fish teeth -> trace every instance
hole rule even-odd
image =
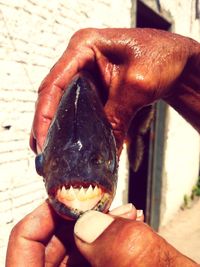
[[[90,185],[86,192],[86,197],[90,199],[91,198],[93,198],[93,189],[91,185]]]
[[[65,198],[66,194],[66,191],[65,186],[62,186],[60,196],[63,198]]]
[[[67,200],[72,200],[76,199],[76,195],[72,186],[69,187],[71,188],[66,190],[67,192]]]
[[[83,188],[82,186],[77,195],[77,199],[83,201],[87,199],[85,192],[85,190]]]
[[[101,194],[101,189],[96,186],[95,187],[93,192],[94,196],[97,196]]]
[[[101,190],[97,185],[93,188],[91,185],[87,188],[82,187],[80,188],[74,188],[73,186],[69,186],[71,187],[67,189],[63,185],[62,188],[57,190],[57,196],[58,200],[64,200],[71,201],[75,200],[84,201],[97,197],[101,196],[102,191]]]

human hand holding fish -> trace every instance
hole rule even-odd
[[[74,266],[89,267],[101,267],[105,266],[114,267],[125,267],[130,266],[139,267],[143,266],[148,267],[154,266],[165,267],[167,266],[172,267],[182,266],[187,267],[197,267],[198,265],[180,253],[153,231],[150,227],[143,223],[143,216],[140,210],[138,213],[135,208],[130,204],[118,208],[110,212],[110,214],[105,214],[95,211],[88,211],[77,221],[74,228],[74,222],[64,220],[56,215],[49,204],[45,202],[35,210],[24,218],[13,228],[9,241],[6,260],[6,267],[21,266],[37,267],[42,266],[49,266],[53,267],[57,266],[76,267]]]
[[[18,266],[58,266],[83,266],[81,267],[91,266],[75,247],[73,230],[75,222],[62,220],[61,217],[56,214],[48,202],[45,202],[21,220],[13,229],[11,233],[7,252],[6,265],[7,267]],[[131,203],[110,211],[111,218],[116,218],[118,217],[125,218],[131,221],[144,221],[143,213],[140,210],[139,213]],[[98,225],[98,219],[94,224]],[[100,228],[103,227],[99,223]],[[89,223],[90,227],[93,226]]]
[[[93,76],[95,81],[100,84],[99,93],[103,96],[102,100],[106,116],[111,124],[117,144],[117,149],[119,154],[131,120],[139,109],[160,99],[164,100],[172,106],[198,130],[200,130],[199,118],[200,112],[199,78],[200,48],[199,44],[191,39],[176,34],[150,29],[85,29],[79,31],[72,37],[66,50],[60,59],[51,70],[40,86],[30,142],[32,149],[36,152],[44,151],[44,144],[49,126],[56,111],[64,90],[74,76],[81,71],[87,71]],[[81,253],[94,267],[103,266],[146,266],[197,266],[194,262],[177,251],[143,222],[136,221],[136,217],[117,218],[97,211],[87,211],[78,220],[74,228],[76,245]],[[65,257],[65,266],[69,256],[69,252],[75,248],[72,233],[74,229],[69,227],[66,231],[56,226],[57,217],[48,204],[44,204],[35,211],[26,217],[16,226],[11,234],[8,248],[7,261],[7,266],[23,266],[23,262],[30,266],[44,266],[45,253],[53,263],[48,266],[57,266]],[[76,188],[61,188],[56,186],[56,197],[63,202],[63,195],[76,195]],[[67,239],[68,232],[71,236],[68,246],[64,246],[59,240]],[[92,185],[92,192],[102,193],[98,187]],[[51,191],[52,203],[56,211],[54,203],[55,192]],[[53,237],[56,228],[59,232],[59,239]],[[108,160],[107,168],[113,171],[113,166]],[[65,221],[65,225],[73,225],[73,222]],[[55,168],[58,164],[52,163],[51,167]],[[44,171],[48,173],[49,164]],[[120,243],[120,250],[115,249]],[[110,204],[107,199],[102,202]],[[43,167],[37,170],[43,172]],[[84,196],[89,193],[84,191]]]
[[[172,106],[198,130],[200,130],[199,119],[199,102],[200,98],[199,93],[200,45],[192,39],[168,32],[152,29],[114,29],[84,29],[80,30],[73,35],[68,45],[66,50],[43,81],[39,89],[34,119],[30,141],[31,148],[36,152],[37,148],[41,152],[46,137],[49,126],[58,106],[63,91],[77,73],[85,70],[90,72],[101,86],[100,90],[106,96],[104,107],[107,117],[113,128],[119,153],[129,125],[131,120],[137,111],[142,107],[158,100],[163,99]]]
[[[116,141],[119,154],[131,120],[136,112],[143,106],[162,98],[173,106],[198,129],[200,110],[199,104],[200,98],[198,91],[199,78],[196,74],[199,70],[199,44],[191,39],[167,32],[150,29],[86,29],[78,32],[73,36],[64,54],[45,79],[39,89],[39,96],[34,119],[31,143],[34,148],[34,140],[33,135],[47,139],[42,146],[42,153],[36,156],[36,167],[38,174],[43,176],[50,203],[58,214],[67,219],[76,219],[86,211],[92,209],[106,213],[109,208],[114,196],[117,182],[117,162],[115,142]],[[46,137],[46,126],[51,123]],[[55,116],[52,120],[50,114]],[[70,82],[67,80],[72,76]]]

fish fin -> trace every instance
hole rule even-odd
[[[133,119],[130,126],[128,133],[127,143],[130,167],[134,172],[138,171],[142,163],[144,152],[145,146],[144,142],[144,138],[150,128],[152,122],[154,118],[155,111],[155,107],[152,105],[143,108],[139,111]]]
[[[142,138],[139,134],[136,138],[136,140],[133,144],[132,142],[130,147],[129,154],[129,160],[130,168],[136,173],[141,165],[143,159],[144,149],[144,143]]]

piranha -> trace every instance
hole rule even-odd
[[[116,145],[111,126],[107,119],[101,102],[97,92],[97,87],[90,77],[85,73],[79,73],[74,77],[69,85],[64,92],[55,115],[50,126],[42,153],[36,156],[35,162],[37,174],[43,176],[50,203],[57,213],[66,219],[76,219],[86,211],[91,209],[103,212],[107,212],[111,204],[115,194],[117,182],[117,177],[118,163],[116,153]]]

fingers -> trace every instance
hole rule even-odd
[[[53,236],[47,246],[45,252],[45,266],[51,267],[56,266],[83,266],[85,267],[89,265],[80,253],[75,245],[73,233],[74,223],[73,221],[69,221],[67,222],[63,220],[61,221],[60,221],[56,228]]]
[[[62,94],[62,88],[59,87],[54,85],[52,85],[47,87],[43,87],[43,88],[39,94],[37,104],[36,103],[35,115],[32,128],[32,135],[35,140],[34,143],[34,151],[37,147],[37,150],[41,151],[45,141],[47,132],[50,125],[52,119],[55,113]],[[32,140],[30,144],[33,144]]]
[[[37,103],[30,142],[32,149],[36,151],[37,145],[40,151],[43,146],[50,123],[54,115],[63,92],[73,76],[82,70],[88,70],[92,73],[98,73],[103,83],[107,88],[108,100],[105,106],[105,111],[110,122],[113,128],[117,143],[119,154],[131,120],[135,114],[140,108],[168,95],[171,87],[183,71],[188,58],[188,39],[162,31],[147,29],[100,29],[83,29],[74,34],[70,41],[67,49],[59,60],[44,80],[39,89],[39,95]]]
[[[25,266],[25,264],[32,266],[43,266],[45,261],[46,266],[56,266],[64,264],[71,266],[75,264],[81,264],[81,266],[89,266],[88,263],[78,251],[74,243],[73,231],[74,223],[72,222],[67,223],[59,219],[54,213],[49,205],[45,202],[22,220],[14,227],[10,236],[7,253],[6,264],[7,267],[12,266]],[[110,214],[115,217],[108,216],[111,222],[118,216],[131,219],[133,221],[141,217],[141,212],[136,211],[135,207],[131,204],[128,204],[110,211]],[[100,232],[95,230],[95,234]],[[90,233],[94,234],[94,230]],[[101,223],[99,228],[102,228]],[[92,235],[92,240],[95,238]]]
[[[147,267],[158,266],[195,266],[199,265],[179,252],[156,233],[148,226],[144,223],[122,218],[114,218],[106,214],[95,211],[89,211],[82,215],[75,225],[74,231],[75,235],[75,241],[79,250],[91,264],[94,267],[108,266],[111,267],[125,267],[130,266],[139,267],[143,266]]]
[[[100,266],[108,266],[112,267],[119,266],[139,266],[137,260],[140,256],[140,254],[144,255],[145,251],[149,249],[147,243],[154,239],[154,233],[149,227],[142,223],[137,221],[129,220],[122,218],[114,218],[108,215],[104,214],[95,211],[91,211],[84,214],[77,222],[74,229],[75,235],[75,241],[79,250],[93,266],[97,267]],[[145,266],[157,266],[155,265],[144,265]],[[151,252],[153,256],[153,249]],[[149,257],[151,261],[149,250]]]
[[[116,217],[119,217],[133,220],[144,221],[144,217],[143,212],[142,210],[136,210],[132,203],[127,203],[129,204],[126,204],[111,210],[109,213],[109,215]]]
[[[38,91],[38,99],[36,104],[34,121],[33,122],[32,134],[35,139],[40,150],[42,150],[43,145],[45,140],[48,128],[55,113],[63,91],[70,80],[73,72],[76,73],[78,67],[76,61],[72,59],[72,63],[70,65],[71,69],[68,73],[68,68],[64,67],[63,59],[60,59],[54,67],[43,81]]]
[[[133,118],[140,108],[151,103],[152,101],[152,97],[148,90],[143,88],[146,86],[145,82],[139,80],[135,77],[128,77],[124,74],[120,74],[122,75],[121,79],[118,75],[118,79],[120,80],[118,85],[112,88],[112,81],[109,90],[109,96],[105,106],[105,110],[107,117],[111,124],[113,129],[116,140],[118,150],[120,153],[125,138],[127,134],[130,124]]]
[[[45,250],[45,266],[48,267],[59,266],[59,265],[64,259],[64,257],[66,261],[67,259],[65,258],[66,254],[66,249],[64,245],[58,237],[54,235],[52,237]]]
[[[36,104],[35,115],[33,123],[32,132],[30,140],[30,145],[32,149],[36,152],[36,148],[38,145],[39,150],[42,150],[48,129],[52,119],[55,113],[61,97],[63,92],[63,91],[70,82],[73,76],[80,70],[85,69],[83,68],[91,63],[94,59],[94,55],[92,49],[85,47],[84,51],[77,51],[76,47],[75,45],[74,49],[68,49],[54,66],[50,72],[47,76],[43,81],[38,91],[38,99]],[[81,49],[81,46],[78,48]]]
[[[18,223],[13,229],[10,236],[7,252],[6,261],[6,267],[15,266],[43,266],[45,247],[51,237],[55,227],[56,219],[54,214],[49,206],[47,202],[45,202],[35,210]]]
[[[74,266],[74,264],[79,263],[83,266],[87,266],[89,265],[77,249],[74,243],[73,230],[74,226],[74,222],[67,222],[59,218],[53,211],[46,201],[35,210],[19,222],[13,229],[10,236],[7,252],[6,261],[6,267],[19,266],[46,266],[50,267],[57,266]]]
[[[139,221],[144,222],[144,215],[143,210],[137,210],[137,215],[136,220]]]
[[[94,266],[123,266],[120,262],[116,262],[111,259],[109,254],[107,260],[102,247],[103,245],[109,252],[112,247],[116,246],[113,251],[114,251],[114,256],[116,259],[116,254],[119,252],[118,245],[110,245],[109,242],[112,242],[113,239],[107,231],[107,228],[116,223],[114,222],[119,219],[119,216],[122,220],[128,219],[127,222],[133,222],[137,220],[144,220],[143,210],[136,210],[134,206],[131,203],[118,207],[109,212],[109,216],[95,211],[90,212],[79,219],[76,223],[74,231],[76,236],[75,241],[78,247],[78,248],[88,261]],[[94,248],[93,244],[100,238],[105,231],[107,236],[105,241],[104,239]],[[117,232],[116,234],[117,236],[121,233]],[[125,234],[123,239],[126,240]],[[121,242],[120,244],[120,251],[121,249]],[[106,259],[106,261],[103,260]]]

